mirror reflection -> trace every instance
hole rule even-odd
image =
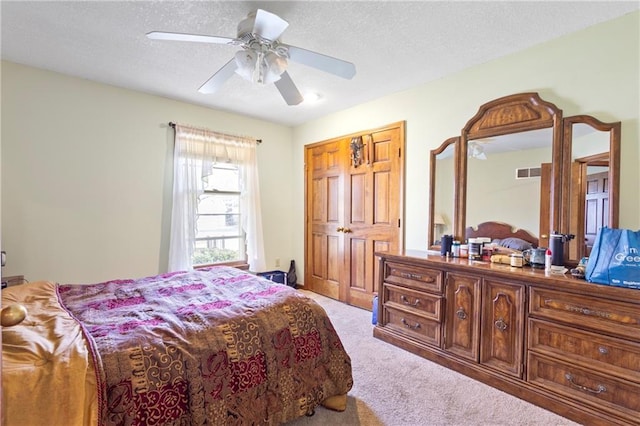
[[[431,216],[429,231],[430,235],[428,241],[431,246],[439,246],[442,235],[454,234],[454,218],[456,186],[455,182],[456,172],[456,159],[455,152],[456,142],[460,139],[456,137],[447,140],[437,149],[431,151],[431,199],[433,204],[430,206]]]
[[[604,226],[610,226],[610,219],[609,215],[610,205],[609,195],[610,169],[609,153],[610,147],[610,131],[599,131],[587,123],[572,123],[571,155],[571,182],[569,186],[569,200],[570,232],[577,236],[569,245],[568,260],[578,260],[584,256],[589,256],[595,238],[599,229]]]
[[[542,186],[542,182],[550,182],[550,176],[542,176],[550,173],[551,168],[542,165],[552,163],[553,128],[542,129],[472,140],[467,142],[467,171],[466,220],[467,226],[475,226],[483,222],[496,221],[510,224],[514,227],[528,231],[534,235],[547,234],[549,230],[541,230],[541,216],[548,215],[548,211],[550,188]]]

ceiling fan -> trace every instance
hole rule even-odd
[[[288,105],[296,105],[302,102],[303,98],[286,70],[288,59],[346,79],[351,79],[355,74],[355,64],[311,51],[282,43],[279,38],[290,24],[278,16],[260,8],[238,23],[237,38],[153,31],[146,34],[149,39],[160,40],[183,41],[240,46],[241,50],[197,90],[202,93],[214,93],[235,73],[247,80],[261,84],[274,83]]]

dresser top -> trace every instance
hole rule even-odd
[[[521,281],[526,284],[571,291],[582,294],[596,295],[640,304],[640,290],[590,283],[582,279],[573,277],[570,273],[560,274],[547,272],[542,269],[533,268],[529,266],[519,267],[485,261],[476,261],[465,258],[459,258],[445,257],[434,251],[408,250],[385,252],[375,252],[376,256],[387,260],[408,263],[430,267],[434,267],[448,271],[463,273],[481,274],[488,277],[506,279],[512,281]]]

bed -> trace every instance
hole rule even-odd
[[[481,223],[475,227],[467,227],[465,231],[465,237],[468,241],[471,238],[485,238],[489,241],[488,248],[489,246],[488,258],[493,263],[511,264],[511,260],[510,255],[516,253],[522,253],[538,247],[539,241],[537,237],[524,229],[519,229],[508,224],[501,222],[490,221]],[[529,257],[524,257],[528,264]],[[532,267],[538,264],[531,263]]]
[[[522,251],[527,248],[537,248],[539,241],[537,237],[524,229],[518,229],[506,223],[491,221],[487,222],[483,222],[475,227],[466,227],[465,238],[489,237],[492,241],[501,240],[498,244],[502,243],[502,240],[515,239],[511,242],[514,247],[507,247]],[[528,247],[526,244],[516,245],[519,243],[518,239],[527,243],[532,247]],[[505,247],[509,244],[509,242],[505,242]]]
[[[2,420],[4,425],[54,424],[95,425],[127,424],[138,425],[166,424],[179,425],[219,424],[280,424],[312,412],[319,404],[344,411],[347,393],[353,385],[350,359],[324,310],[315,302],[294,289],[231,267],[213,267],[194,271],[172,273],[138,279],[115,280],[91,285],[61,285],[43,281],[10,287],[2,291],[3,306],[19,302],[27,308],[27,318],[17,326],[3,328],[2,381]]]

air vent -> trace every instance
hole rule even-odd
[[[516,169],[516,179],[523,179],[539,177],[541,176],[541,167],[534,167],[530,168],[524,168]]]

